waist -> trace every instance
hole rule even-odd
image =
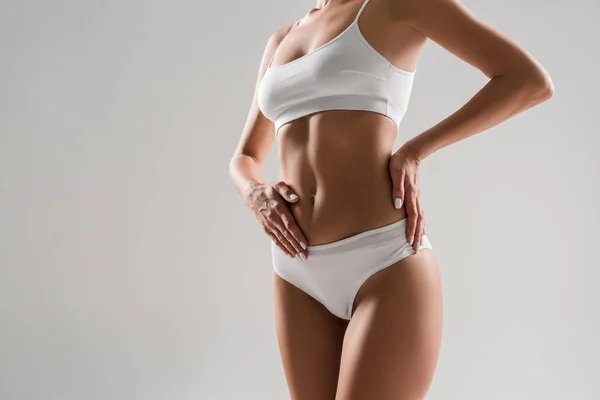
[[[299,201],[289,205],[294,217],[311,245],[320,245],[346,238],[364,231],[380,227],[405,218],[405,208],[395,209],[392,196],[392,183],[389,171],[389,161],[396,133],[396,125],[386,117],[375,113],[369,113],[336,111],[310,116],[283,126],[279,142],[280,180],[285,181],[299,197]]]

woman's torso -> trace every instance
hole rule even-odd
[[[279,179],[287,183],[299,196],[299,202],[290,205],[297,222],[311,245],[328,243],[370,229],[388,224],[406,217],[405,208],[395,209],[392,195],[392,183],[389,171],[389,161],[398,127],[392,118],[380,113],[363,110],[327,110],[309,114],[283,124],[277,132],[280,169]],[[301,32],[294,36],[290,34],[288,41],[278,49],[272,61],[275,69],[290,63],[297,69],[305,67],[297,60],[308,63],[313,52],[299,49],[305,47],[308,40],[317,44],[308,48],[320,48],[345,31],[364,4],[362,0],[358,0],[331,10],[319,10],[322,14],[303,24]],[[360,30],[379,57],[399,62],[391,69],[406,65],[414,65],[424,42],[423,38],[405,26],[392,24],[377,8],[377,1],[371,0],[373,7],[366,7],[360,19]],[[385,39],[396,34],[395,45]]]
[[[329,111],[296,121],[283,127],[279,143],[280,180],[286,182],[299,197],[299,201],[291,205],[291,209],[298,224],[312,245],[327,243],[402,219],[405,215],[404,207],[397,211],[393,205],[391,180],[388,167],[391,150],[396,134],[396,128],[392,121],[375,113],[351,111]]]

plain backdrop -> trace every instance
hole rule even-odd
[[[316,6],[312,0],[210,1],[106,0],[0,1],[0,398],[4,400],[276,400],[289,398],[277,347],[273,317],[272,272],[269,241],[229,180],[228,165],[247,115],[263,50],[270,33]],[[519,42],[547,68],[555,84],[556,95],[548,102],[487,131],[434,153],[421,164],[421,186],[429,233],[440,264],[444,289],[445,325],[439,363],[427,400],[592,400],[600,398],[600,360],[599,157],[598,109],[600,46],[597,38],[600,3],[596,0],[463,1],[478,16]],[[487,81],[481,73],[430,41],[419,62],[411,103],[399,131],[396,148],[459,108]],[[275,145],[264,167],[264,180],[278,179]]]

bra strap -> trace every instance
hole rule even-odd
[[[357,23],[359,18],[366,7],[366,6],[369,1],[370,0],[365,0],[363,4],[360,8],[356,17],[354,23]]]

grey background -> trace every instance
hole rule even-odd
[[[232,2],[107,0],[1,1],[0,22],[0,398],[8,400],[97,400],[288,399],[274,328],[269,242],[229,181],[227,166],[246,118],[264,45],[272,30],[306,13],[315,3],[309,0]],[[422,196],[430,236],[440,264],[444,284],[445,326],[439,364],[428,400],[558,399],[590,400],[599,398],[600,316],[598,236],[600,195],[597,127],[600,51],[597,39],[600,6],[596,0],[548,1],[464,1],[474,13],[518,41],[544,64],[555,82],[556,95],[548,102],[493,129],[434,153],[421,166]],[[456,110],[486,82],[484,76],[430,41],[422,55],[408,112],[400,130],[397,146]],[[278,179],[274,146],[264,169],[264,180]]]

